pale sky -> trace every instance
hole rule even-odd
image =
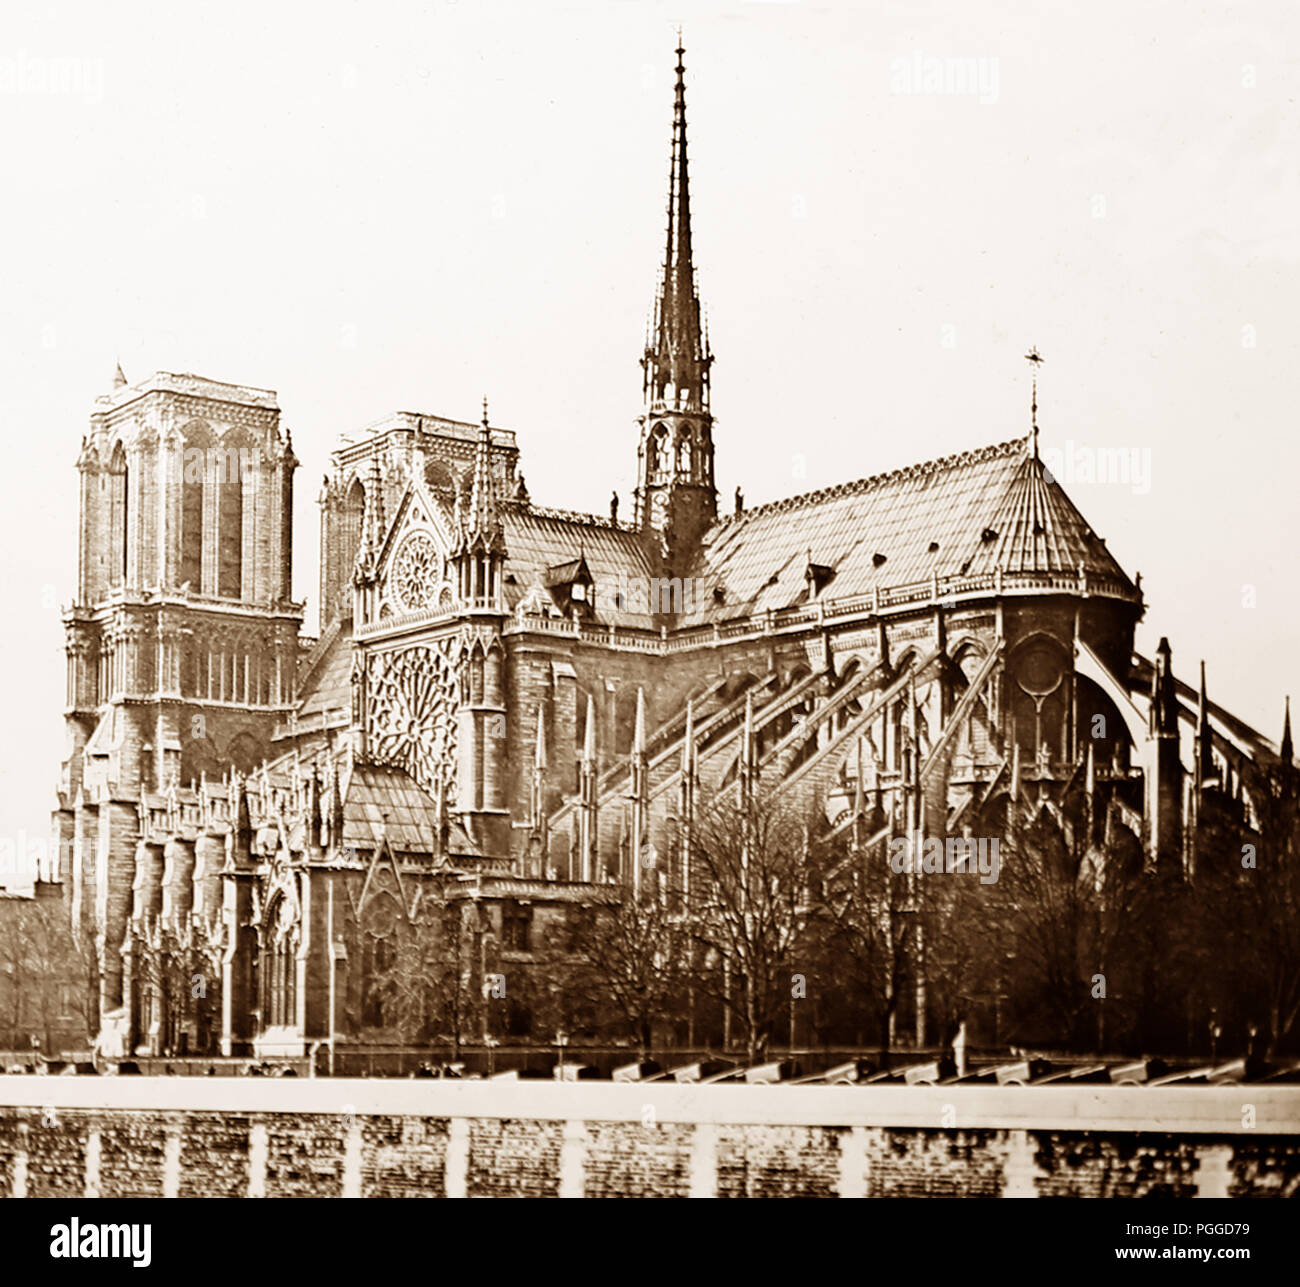
[[[1044,450],[1129,448],[1150,466],[1137,485],[1063,483],[1150,601],[1138,645],[1149,653],[1164,633],[1184,679],[1206,659],[1212,696],[1277,739],[1284,693],[1300,691],[1300,614],[1288,569],[1300,550],[1294,434],[1300,372],[1300,11],[1287,2],[1240,4],[1023,3],[598,3],[34,4],[9,0],[0,34],[0,142],[6,199],[0,212],[0,415],[9,449],[0,484],[10,730],[0,743],[0,848],[46,832],[63,743],[64,666],[59,608],[75,591],[78,443],[119,358],[133,383],[159,368],[276,389],[298,454],[295,591],[315,621],[319,483],[335,438],[397,408],[475,420],[486,393],[494,423],[515,430],[535,501],[604,512],[613,486],[631,509],[643,330],[662,250],[676,24],[684,24],[696,261],[712,331],[718,479],[726,507],[738,482],[752,504],[1023,434],[1029,421],[1028,347],[1044,354],[1039,397]],[[983,93],[931,93],[934,59],[979,59]]]

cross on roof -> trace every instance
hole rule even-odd
[[[1033,446],[1034,459],[1038,459],[1038,437],[1036,385],[1038,368],[1044,360],[1034,345],[1025,356],[1026,360],[1032,364],[1033,368],[1031,415]]]

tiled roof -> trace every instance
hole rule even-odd
[[[1004,572],[1075,572],[1081,564],[1087,572],[1121,578],[1125,574],[1060,486],[1050,478],[1041,461],[1026,453],[997,511],[992,515],[986,528],[995,535],[981,542],[968,570],[974,574],[1000,569]]]
[[[653,629],[654,621],[648,614],[629,612],[618,606],[616,597],[628,578],[649,578],[656,575],[637,532],[595,516],[523,506],[506,506],[501,510],[507,551],[505,592],[507,605],[511,609],[531,591],[535,601],[544,605],[554,603],[547,587],[548,574],[559,565],[584,559],[595,583],[596,621],[631,628]]]
[[[318,645],[319,653],[308,658],[306,673],[302,677],[297,718],[304,721],[312,716],[351,711],[352,640],[350,619],[335,624]]]
[[[707,533],[693,568],[694,606],[679,623],[685,625],[729,620],[806,601],[808,562],[834,570],[822,597],[835,599],[946,578],[996,571],[1075,571],[1081,563],[1090,574],[1127,578],[1060,488],[1028,454],[1026,439],[1017,439],[758,507],[720,522]]]
[[[435,847],[437,813],[436,802],[399,768],[357,763],[344,792],[343,821],[344,844],[370,848],[376,843],[383,827],[393,849],[407,852],[431,852]]]

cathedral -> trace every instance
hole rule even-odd
[[[1148,659],[1133,651],[1144,596],[1040,460],[1036,416],[1022,436],[772,503],[720,512],[715,482],[710,341],[702,320],[691,240],[684,65],[677,50],[666,247],[643,367],[636,489],[627,512],[577,513],[538,505],[527,490],[517,434],[495,425],[399,411],[345,438],[332,455],[320,495],[320,637],[305,638],[292,579],[295,454],[273,391],[162,371],[134,385],[121,372],[94,405],[79,455],[80,531],[76,600],[65,610],[68,744],[58,789],[59,884],[74,926],[94,950],[100,1040],[139,1053],[290,1055],[393,1036],[372,981],[392,967],[395,927],[435,894],[461,908],[475,988],[493,965],[518,969],[561,936],[574,907],[689,884],[691,815],[705,795],[744,785],[816,807],[829,832],[856,826],[868,801],[875,842],[909,819],[930,834],[976,836],[1010,796],[1051,811],[1068,791],[1081,791],[1155,863],[1191,863],[1194,814],[1214,795],[1245,809],[1244,766],[1291,755],[1289,728],[1280,749],[1176,675],[1167,641]]]

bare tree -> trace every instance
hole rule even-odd
[[[439,883],[429,882],[423,887],[413,911],[396,921],[393,928],[393,946],[387,965],[371,982],[382,1005],[385,1019],[404,1041],[415,1044],[443,1036],[450,1037],[456,1057],[474,1007],[470,990],[474,964],[464,928],[466,900],[454,898]]]
[[[692,937],[685,919],[672,913],[658,890],[646,887],[638,894],[627,892],[621,900],[591,907],[582,922],[574,944],[585,960],[586,988],[595,999],[604,1000],[636,1039],[641,1057],[646,1057],[652,1044],[654,1024],[678,1012],[689,977]]]
[[[887,845],[880,839],[874,846],[846,843],[832,857],[824,885],[822,904],[827,920],[826,949],[832,953],[854,994],[876,1013],[883,1055],[886,1061],[894,1038],[895,1020],[907,973],[915,920],[906,876],[894,872],[889,863]]]
[[[1001,839],[998,878],[992,885],[967,882],[952,910],[948,940],[965,953],[971,978],[981,987],[1008,997],[1023,1031],[1062,1043],[1103,1046],[1117,1034],[1113,1021],[1108,1039],[1105,1015],[1119,1011],[1133,1018],[1144,1002],[1141,937],[1157,886],[1144,867],[1136,841],[1090,843],[1088,828],[1043,809],[1033,817],[1019,815]]]
[[[1204,961],[1223,1016],[1254,1024],[1263,1036],[1262,1048],[1267,1053],[1293,1035],[1300,1012],[1300,776],[1288,765],[1258,769],[1249,782],[1253,818],[1222,818],[1199,838],[1196,879],[1199,920],[1204,937],[1215,946]]]
[[[7,1036],[0,1038],[8,1047],[23,1047],[35,1036],[47,1052],[62,1046],[86,1044],[92,1017],[87,980],[94,976],[93,956],[88,943],[75,939],[60,901],[41,897],[9,896],[3,901],[8,923],[0,938],[0,1013]]]
[[[703,971],[700,990],[716,995],[741,1024],[750,1063],[765,1056],[778,1018],[791,997],[793,967],[802,952],[814,943],[823,849],[814,839],[815,814],[804,815],[776,796],[755,792],[744,807],[733,792],[725,791],[703,804],[692,830],[690,907],[693,932],[705,955],[722,968]]]

